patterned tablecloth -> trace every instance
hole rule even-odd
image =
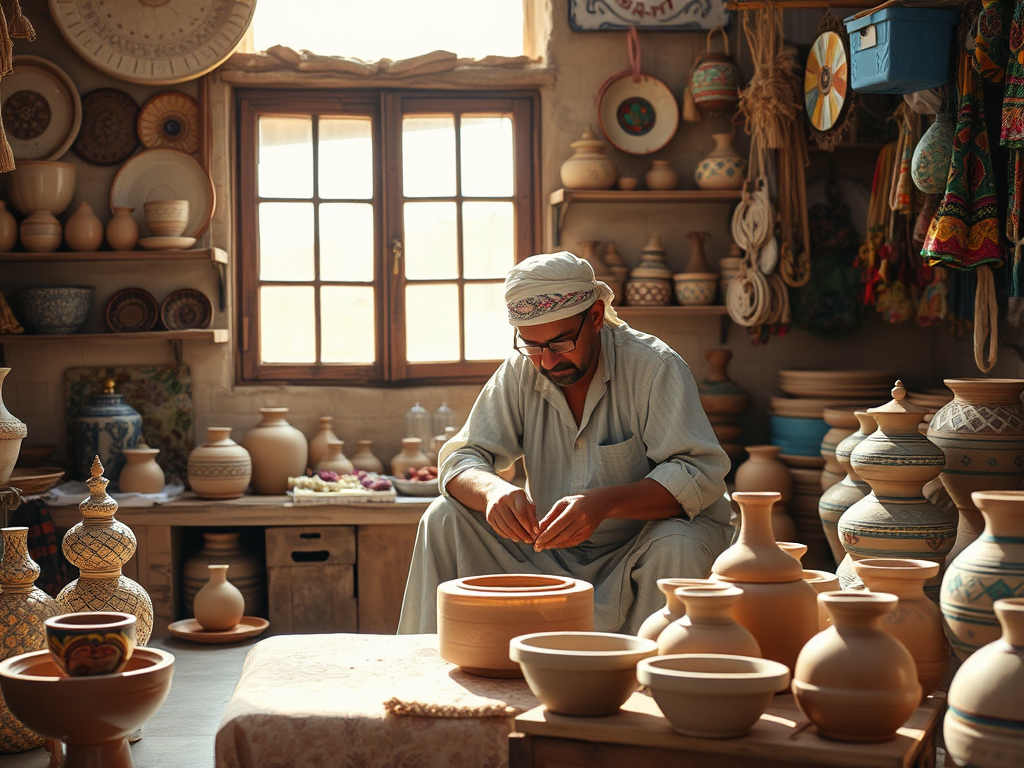
[[[472,766],[500,768],[507,766],[507,735],[513,730],[514,716],[538,704],[523,680],[494,680],[465,674],[438,656],[436,634],[408,636],[335,634],[278,636],[262,641],[250,651],[216,737],[216,768],[268,768],[282,766],[380,766],[385,768]],[[397,713],[430,712],[432,716]],[[499,714],[480,718],[482,712]]]

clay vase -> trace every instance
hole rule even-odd
[[[354,467],[352,463],[343,453],[344,442],[336,439],[328,442],[327,449],[327,453],[319,463],[314,467],[317,472],[324,471],[330,471],[340,475],[350,474],[354,471]]]
[[[704,112],[715,114],[728,112],[734,109],[738,103],[741,80],[740,70],[729,52],[728,38],[721,28],[709,31],[707,39],[707,51],[700,56],[690,79],[690,92],[696,106]],[[711,52],[712,37],[716,31],[721,32],[724,48],[724,53]]]
[[[935,120],[922,136],[914,150],[910,170],[915,185],[925,194],[941,194],[945,192],[951,163],[955,129],[952,116],[940,111]]]
[[[209,580],[195,595],[193,608],[196,621],[207,631],[227,631],[238,625],[244,615],[245,601],[241,592],[226,579],[229,565],[225,564],[208,564]]]
[[[243,495],[250,482],[252,474],[252,464],[249,452],[230,438],[231,429],[227,427],[209,427],[207,431],[207,440],[196,448],[188,455],[187,476],[190,488],[201,498],[214,499],[226,499],[237,498]]]
[[[319,419],[319,430],[315,436],[309,440],[308,449],[309,454],[308,459],[309,467],[315,469],[328,453],[328,442],[340,440],[334,432],[332,427],[334,418],[333,416],[321,416]]]
[[[873,416],[864,411],[856,411],[854,415],[859,425],[856,431],[837,445],[835,451],[836,460],[846,471],[846,476],[838,483],[825,490],[819,501],[818,510],[825,536],[837,565],[845,558],[845,550],[839,539],[838,523],[843,513],[851,506],[870,492],[870,488],[850,465],[850,458],[853,451],[866,437],[878,428]]]
[[[127,462],[121,473],[119,480],[119,490],[123,493],[155,494],[161,492],[165,485],[164,473],[157,463],[156,458],[160,451],[140,442],[136,448],[122,450]]]
[[[18,224],[15,218],[6,207],[6,201],[0,201],[0,252],[7,252],[11,250],[17,242],[18,234]]]
[[[697,164],[694,175],[696,184],[700,189],[713,190],[739,190],[746,181],[748,162],[732,147],[733,133],[712,134],[715,145],[714,149]]]
[[[618,282],[623,285],[628,280],[630,271],[624,260],[613,242],[609,242],[604,254],[603,260],[605,264],[615,277]]]
[[[71,250],[79,252],[97,251],[103,244],[104,228],[102,223],[88,203],[83,201],[66,223],[64,229],[64,236],[68,246]]]
[[[16,464],[23,440],[27,435],[27,426],[11,413],[3,402],[2,389],[4,381],[12,369],[6,367],[0,367],[0,486],[6,484]]]
[[[657,585],[666,597],[666,606],[650,615],[642,624],[637,634],[641,638],[657,640],[662,631],[671,623],[685,617],[685,606],[674,593],[677,588],[692,586],[709,586],[726,589],[729,585],[709,579],[669,578],[671,579],[657,579]]]
[[[618,176],[614,161],[605,154],[608,145],[596,138],[589,126],[583,133],[580,139],[570,144],[575,153],[561,165],[560,174],[563,187],[568,189],[593,190],[612,189]]]
[[[881,626],[882,619],[895,608],[898,598],[892,594],[864,592],[831,592],[819,595],[832,615],[832,626],[809,640],[799,655],[793,675],[792,690],[801,711],[816,727],[819,735],[836,740],[856,742],[877,742],[891,739],[919,705],[922,688],[918,681],[914,659],[902,643],[885,632]]]
[[[403,438],[401,452],[395,455],[391,461],[391,475],[400,478],[405,478],[407,470],[430,466],[429,458],[421,451],[421,438]]]
[[[944,741],[948,756],[961,766],[975,766],[979,768],[1016,768],[1024,751],[1024,710],[1021,706],[1021,692],[1024,688],[1024,598],[996,600],[994,611],[1002,629],[1002,638],[983,646],[961,666],[950,685],[947,697],[948,707],[943,725]]]
[[[29,556],[27,541],[28,527],[11,527],[0,529],[3,541],[3,558],[0,562],[0,658],[4,659],[47,647],[43,621],[61,613],[54,599],[33,584],[40,574],[40,568]],[[43,745],[43,739],[23,725],[9,710],[0,696],[0,753],[21,752]]]
[[[383,464],[372,452],[371,448],[372,444],[372,440],[359,440],[357,443],[357,450],[350,459],[354,469],[381,474],[385,471]]]
[[[818,630],[818,615],[814,589],[803,580],[803,572],[799,561],[779,548],[774,539],[771,524],[771,508],[781,497],[775,492],[734,492],[732,498],[740,506],[741,526],[737,541],[717,558],[712,568],[712,578],[739,586],[744,593],[733,609],[734,618],[755,636],[764,658],[781,662],[792,669],[801,648]]]
[[[950,665],[950,655],[938,606],[924,595],[923,587],[926,580],[937,575],[940,565],[929,561],[905,559],[871,558],[853,562],[853,567],[868,591],[895,594],[899,599],[898,605],[882,620],[882,629],[902,643],[914,658],[924,697],[935,691],[943,681]]]
[[[652,190],[675,190],[678,184],[678,175],[671,167],[670,162],[663,160],[653,160],[650,168],[645,174],[644,178],[647,189]]]
[[[33,252],[54,252],[62,243],[62,227],[59,221],[48,211],[34,211],[20,224],[19,233],[21,241],[26,250]]]
[[[792,496],[792,476],[788,467],[778,459],[781,449],[779,446],[746,446],[749,458],[736,469],[735,487],[738,492],[757,492],[774,491],[780,495],[780,499],[772,508],[772,524],[775,538],[779,541],[791,540],[797,537],[795,525],[786,512],[786,508]]]
[[[939,508],[924,497],[922,487],[939,474],[946,460],[941,449],[919,432],[918,426],[926,409],[908,402],[901,380],[892,390],[893,400],[882,406],[868,410],[878,424],[878,429],[859,443],[850,456],[851,465],[872,489],[870,493],[849,507],[838,522],[839,539],[848,554],[836,571],[843,589],[857,589],[863,587],[852,567],[852,561],[872,557],[908,558],[930,560],[941,565],[953,544],[956,532],[955,526]],[[927,581],[926,592],[934,599],[938,598],[939,582],[937,576]]]
[[[946,636],[959,659],[966,659],[980,647],[996,640],[1001,633],[994,611],[994,601],[1003,598],[1024,597],[1024,491],[973,492],[972,497],[984,518],[983,534],[961,552],[960,556],[947,565],[942,581],[939,604],[945,621]]]
[[[688,273],[710,273],[714,271],[707,262],[705,254],[705,244],[706,240],[710,239],[710,232],[692,231],[687,233],[687,238],[690,243],[690,253],[687,265],[684,271]]]
[[[133,215],[134,208],[128,207],[114,207],[113,216],[106,226],[105,231],[107,242],[114,251],[131,251],[137,246],[139,238],[139,226]]]
[[[942,449],[946,460],[940,479],[959,510],[960,516],[956,541],[947,558],[951,562],[980,534],[983,524],[980,514],[970,499],[973,491],[1017,490],[1024,479],[1024,404],[1020,400],[1024,385],[1024,379],[946,379],[944,383],[954,392],[954,399],[936,412],[929,425],[928,438]]]
[[[752,400],[751,394],[730,378],[727,369],[733,353],[727,349],[710,349],[705,352],[705,358],[710,367],[709,373],[698,385],[698,392],[701,404],[711,424],[732,424],[737,422],[739,418],[749,407]]]
[[[821,473],[821,488],[824,492],[846,477],[847,472],[836,456],[836,449],[842,441],[857,431],[859,424],[855,415],[855,408],[849,407],[824,408],[823,417],[830,428],[823,438],[820,447],[820,452],[825,461],[825,465]]]
[[[808,569],[803,569],[803,578],[814,590],[816,594],[840,590],[839,579],[835,574],[827,571]],[[826,607],[819,601],[818,606],[818,626],[820,632],[831,625],[831,617]]]
[[[690,653],[712,653],[754,657],[761,658],[760,647],[752,634],[734,620],[732,613],[733,608],[743,595],[743,590],[736,587],[724,588],[693,586],[676,588],[676,596],[684,604],[687,621],[676,620],[663,630],[658,638],[658,655]]]
[[[258,494],[285,494],[288,488],[288,478],[304,475],[307,466],[308,452],[307,440],[302,432],[289,424],[285,418],[289,409],[284,407],[269,407],[258,409],[264,419],[244,437],[242,445],[249,452],[252,463],[252,474],[251,483],[253,491]]]
[[[229,565],[232,574],[231,582],[242,594],[249,615],[266,617],[266,573],[264,559],[247,551],[240,545],[240,533],[236,531],[213,531],[203,530],[203,547],[185,559],[182,569],[182,596],[185,615],[190,616],[194,615],[194,600],[201,589],[211,578],[209,565]]]

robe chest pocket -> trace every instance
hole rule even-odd
[[[647,458],[644,447],[638,436],[634,435],[625,441],[610,445],[598,445],[597,450],[597,465],[594,469],[594,477],[595,485],[602,487],[640,481],[650,472],[650,463]]]

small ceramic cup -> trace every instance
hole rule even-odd
[[[55,664],[67,676],[78,677],[114,674],[122,671],[131,657],[136,646],[136,616],[120,612],[106,611],[71,613],[45,619],[44,624],[47,647]]]
[[[144,203],[144,210],[146,225],[155,236],[170,237],[178,237],[183,234],[188,221],[189,211],[189,200],[158,200]]]
[[[619,177],[616,182],[616,185],[619,190],[626,191],[632,191],[637,189],[639,181],[637,177]]]

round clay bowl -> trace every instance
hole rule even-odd
[[[636,666],[638,662],[657,653],[658,647],[655,641],[634,636],[595,632],[544,632],[524,635],[511,639],[509,656],[520,665],[531,690],[549,711],[560,714],[578,716],[602,716],[614,714],[637,688]]]
[[[6,175],[9,200],[18,211],[27,216],[35,211],[48,211],[56,217],[63,212],[71,202],[76,188],[76,166],[72,163],[44,161],[28,161],[22,160],[17,162],[17,168]]]
[[[47,646],[56,665],[62,674],[78,677],[116,674],[124,670],[136,648],[136,616],[128,613],[114,612],[85,611],[65,614],[45,619],[44,630]]]
[[[713,654],[678,654],[646,659],[637,664],[638,681],[649,688],[657,704],[677,733],[702,738],[739,738],[749,731],[768,707],[774,694],[788,687],[790,676],[789,669],[779,662],[751,657]]]

